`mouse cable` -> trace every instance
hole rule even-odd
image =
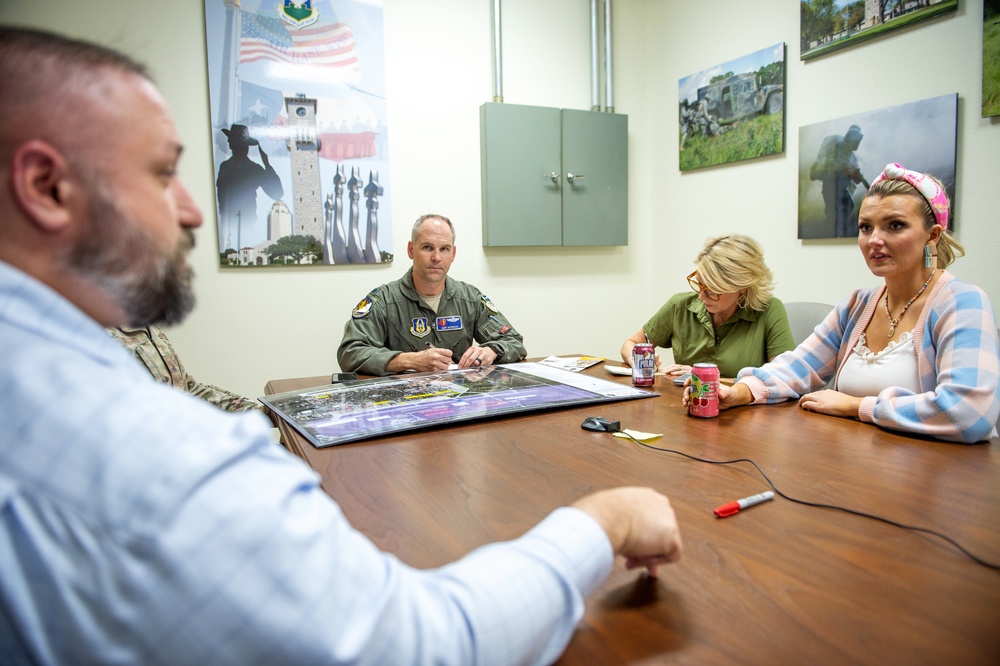
[[[651,445],[636,438],[622,429],[621,433],[626,436],[639,446],[656,451],[672,453],[697,461],[710,464],[723,465],[745,462],[752,464],[777,495],[791,502],[808,506],[835,510],[881,522],[904,529],[928,534],[939,538],[951,544],[961,552],[976,563],[989,569],[1000,570],[1000,564],[993,563],[979,558],[949,536],[927,528],[909,525],[876,515],[832,504],[819,503],[795,498],[790,496],[779,490],[756,462],[748,458],[742,458],[730,460],[713,460],[699,457],[676,450]]]

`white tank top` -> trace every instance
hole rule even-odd
[[[916,393],[920,392],[918,364],[911,330],[901,334],[898,340],[890,342],[886,348],[876,354],[870,351],[866,345],[866,334],[862,334],[856,346],[849,355],[840,373],[838,380],[838,390],[854,397],[876,396],[884,389],[891,386],[900,387]]]

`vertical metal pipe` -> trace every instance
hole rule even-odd
[[[493,102],[503,102],[502,83],[502,51],[501,28],[501,0],[493,0],[491,16],[493,44],[494,86]]]
[[[600,111],[599,56],[599,21],[598,6],[599,0],[591,0],[590,4],[591,50],[591,73],[592,111]]]
[[[237,37],[239,33],[241,16],[240,5],[240,0],[225,0],[226,15],[225,34],[220,91],[220,98],[218,111],[217,124],[220,128],[229,126],[235,118],[233,110],[233,100],[236,82],[233,77],[232,62],[239,49],[239,41]]]
[[[610,113],[614,113],[614,108],[612,82],[612,0],[604,0],[605,41],[604,45],[605,61],[605,80],[606,84],[605,97],[605,110]]]

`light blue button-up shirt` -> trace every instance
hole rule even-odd
[[[266,418],[257,413],[230,414],[156,381],[105,331],[60,295],[0,261],[0,661],[4,663],[254,664],[351,663],[549,663],[562,652],[583,612],[583,599],[608,575],[614,557],[605,534],[591,517],[570,507],[557,510],[520,539],[480,548],[457,562],[435,570],[417,571],[378,549],[350,525],[307,466],[272,442]]]

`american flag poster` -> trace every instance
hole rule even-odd
[[[218,223],[217,227],[220,266],[246,268],[392,262],[389,156],[383,44],[382,0],[332,0],[293,2],[286,0],[205,0],[206,28]]]

